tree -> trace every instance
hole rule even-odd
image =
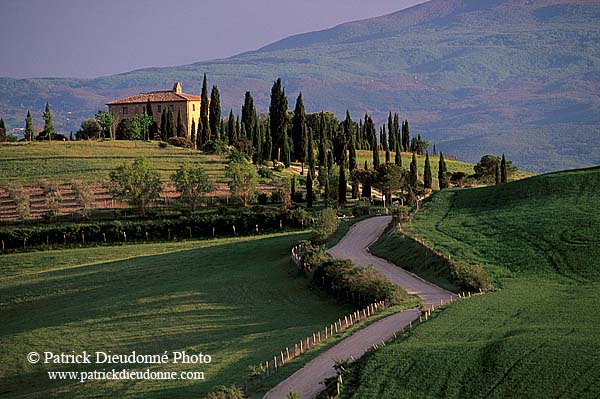
[[[338,191],[338,204],[343,205],[346,201],[347,189],[346,170],[345,165],[342,163],[339,167]]]
[[[263,137],[263,133],[262,128],[257,117],[255,120],[255,125],[253,129],[254,133],[252,144],[253,150],[253,162],[258,165],[263,163],[263,154],[262,149]]]
[[[500,168],[501,167],[497,164],[495,168],[495,184],[498,185],[501,183]]]
[[[400,140],[396,140],[395,143],[395,165],[401,167],[402,167],[401,147],[401,145]]]
[[[176,136],[179,137],[184,137],[184,128],[180,110],[178,110],[177,120],[176,129]]]
[[[160,132],[162,142],[163,141],[167,141],[168,137],[167,132],[167,108],[164,108],[161,115]]]
[[[98,110],[95,116],[96,120],[97,120],[101,127],[101,134],[102,138],[111,138],[112,134],[112,129],[114,125],[114,120],[113,116],[110,112],[103,110]]]
[[[155,121],[154,122],[153,112],[150,100],[148,97],[147,102],[145,108],[145,114],[146,114],[150,117],[151,123],[150,121],[150,125],[148,128],[148,133],[146,139],[148,140],[152,140],[156,134],[158,129],[158,128]]]
[[[110,177],[112,185],[112,192],[115,197],[128,202],[130,206],[134,207],[141,215],[145,215],[148,207],[152,202],[158,198],[162,190],[162,186],[159,173],[152,167],[148,160],[144,158],[136,159],[131,165],[123,165],[110,173]]]
[[[166,135],[167,139],[173,137],[174,135],[174,120],[173,113],[170,107],[167,110],[167,117],[166,122],[167,120],[166,129]]]
[[[181,164],[176,173],[171,176],[171,180],[173,181],[178,192],[181,194],[180,201],[189,207],[192,212],[196,210],[200,204],[205,194],[211,191],[213,188],[203,167],[199,165],[192,166],[187,160]]]
[[[385,163],[389,163],[391,162],[391,158],[390,149],[389,149],[387,137],[385,125],[382,127],[381,136],[381,141],[383,148],[385,152]]]
[[[263,156],[262,158],[264,162],[268,162],[272,160],[272,137],[270,131],[270,125],[267,121],[265,136],[265,140],[263,148]]]
[[[312,208],[314,199],[313,186],[313,172],[310,167],[307,174],[306,189],[307,191],[306,196],[307,206],[308,208]]]
[[[409,127],[408,120],[403,121],[402,130],[402,143],[403,151],[409,151],[410,149],[410,131]]]
[[[238,161],[230,162],[227,168],[226,174],[231,180],[229,184],[230,189],[233,195],[238,198],[245,208],[252,200],[258,187],[259,178],[255,167],[250,163],[244,160]]]
[[[228,118],[227,129],[227,133],[228,143],[229,145],[233,145],[236,140],[235,135],[235,119],[232,108],[231,110],[230,108],[230,113]]]
[[[306,116],[303,102],[302,93],[300,93],[297,98],[292,121],[292,131],[291,133],[293,145],[293,159],[294,159],[302,163],[302,173],[303,171],[306,154],[306,143],[304,139],[306,134]]]
[[[483,156],[480,161],[474,166],[475,178],[484,183],[491,183],[495,181],[496,169],[499,168],[500,178],[500,182],[504,182],[507,181],[509,176],[516,171],[516,167],[513,166],[511,161],[507,160],[504,156],[504,165],[505,173],[504,180],[502,180],[502,158],[489,154]]]
[[[72,189],[75,194],[77,202],[79,205],[82,212],[85,212],[92,207],[95,199],[94,191],[90,184],[78,180],[74,180],[71,184]]]
[[[395,191],[406,188],[408,179],[405,170],[400,167],[389,163],[380,165],[370,176],[364,176],[363,178],[367,177],[370,181],[371,185],[375,187],[382,192],[386,199],[387,204],[391,203],[392,192]]]
[[[29,110],[26,117],[25,132],[25,139],[29,141],[32,141],[34,137],[34,128],[32,118],[32,117]]]
[[[253,98],[250,91],[245,92],[244,104],[242,107],[242,112],[241,123],[246,127],[246,133],[252,141],[256,133],[254,130],[257,120],[257,116]]]
[[[218,140],[222,139],[219,136],[221,120],[221,115],[220,94],[217,86],[213,85],[211,93],[210,108],[209,123],[210,121],[211,140]]]
[[[501,169],[500,173],[501,177],[501,183],[503,183],[507,182],[508,178],[508,173],[506,160],[504,154],[502,154],[501,165]]]
[[[288,118],[287,114],[288,110],[288,104],[284,89],[282,87],[281,79],[279,78],[274,83],[271,92],[271,101],[269,109],[270,123],[270,127],[272,138],[273,152],[273,159],[280,161],[282,156],[285,155],[281,152],[287,150],[289,154],[289,143],[287,139],[287,132]]]
[[[25,189],[25,188],[19,185],[8,185],[7,189],[10,199],[15,203],[17,216],[19,220],[24,220],[30,217],[30,208],[31,206],[29,193]]]
[[[204,144],[210,139],[211,135],[210,127],[209,122],[209,104],[207,82],[207,77],[205,72],[203,79],[202,90],[201,94],[200,115],[199,129],[198,130],[199,142],[198,149],[203,148]],[[202,129],[200,131],[200,125]]]
[[[97,119],[85,119],[81,124],[80,130],[76,133],[76,137],[78,140],[82,140],[95,139],[99,138],[102,130],[101,126]]]
[[[424,179],[424,188],[428,188],[431,189],[432,187],[432,174],[430,162],[428,153],[426,153],[426,156],[424,168],[424,175],[423,173]]]
[[[371,144],[372,150],[373,163],[373,167],[376,168],[380,165],[379,154],[379,149],[377,143],[376,137],[377,136],[373,135]]]
[[[284,132],[283,137],[283,143],[281,149],[281,160],[286,168],[289,168],[291,164],[291,155],[290,140],[288,135],[287,132]]]
[[[6,128],[4,120],[1,117],[0,120],[0,142],[5,142],[7,141]]]
[[[192,147],[193,148],[195,149],[196,147],[196,127],[195,120],[196,119],[192,118],[191,128],[190,135],[190,139]]]
[[[409,184],[414,190],[417,186],[418,182],[418,171],[416,155],[414,152],[412,155],[412,160],[410,165]]]
[[[44,120],[44,137],[48,139],[48,140],[52,140],[53,137],[55,133],[55,129],[53,124],[53,120],[51,112],[49,103],[47,102],[43,116]]]
[[[438,179],[440,191],[442,189],[448,188],[449,184],[448,178],[447,175],[447,168],[444,157],[442,152],[440,152],[440,154],[438,166]]]
[[[459,171],[451,173],[450,178],[450,182],[454,185],[459,187],[463,187],[465,179],[467,178],[466,173]]]
[[[40,185],[44,195],[45,199],[46,206],[48,209],[48,216],[52,217],[60,214],[60,208],[63,198],[58,184],[46,181],[42,181]]]

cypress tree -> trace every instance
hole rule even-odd
[[[424,168],[424,175],[423,173],[424,179],[424,187],[427,188],[431,189],[432,187],[432,174],[429,157],[428,152],[426,152],[426,156]]]
[[[394,139],[395,143],[399,143],[399,147],[402,148],[401,138],[400,134],[399,121],[399,117],[397,113],[395,113],[394,116],[393,124],[394,128]],[[396,146],[392,147],[396,149]]]
[[[148,116],[153,117],[153,113],[151,105],[150,98],[148,98],[147,101],[145,108],[145,111]]]
[[[289,168],[291,164],[291,155],[290,140],[289,136],[286,131],[285,133],[284,131],[283,137],[283,141],[281,153],[282,162],[286,168]]]
[[[271,101],[269,109],[270,121],[270,128],[272,137],[273,149],[273,158],[279,161],[282,156],[289,156],[290,149],[287,134],[287,127],[288,123],[287,116],[288,104],[284,89],[282,88],[281,79],[279,78],[274,83],[271,92]],[[284,163],[287,162],[289,166],[289,161],[284,159]],[[282,152],[288,152],[285,154]]]
[[[223,141],[221,142],[227,143],[228,141],[228,137],[226,131],[226,127],[224,119],[222,119],[219,124],[220,124],[220,132],[218,138],[218,140]]]
[[[190,140],[192,144],[193,148],[195,148],[196,144],[196,131],[195,120],[196,119],[192,118],[191,129],[190,136]]]
[[[211,136],[209,120],[209,103],[207,83],[207,77],[205,72],[204,74],[201,94],[200,115],[200,120],[198,124],[198,130],[199,144],[198,148],[203,148],[204,144],[209,140]]]
[[[362,186],[362,190],[361,197],[368,198],[370,201],[371,197],[371,182],[369,181],[365,181]],[[367,171],[369,170],[368,166],[368,162],[369,161],[365,160],[364,165],[364,170]]]
[[[296,175],[293,175],[291,179],[291,184],[290,193],[292,197],[293,199],[293,197],[296,192]]]
[[[183,124],[180,110],[178,110],[177,122],[176,127],[176,133],[177,137],[184,137],[184,128]]]
[[[306,149],[305,142],[303,138],[306,133],[306,116],[303,102],[302,93],[299,93],[297,98],[292,121],[292,133],[291,131],[293,146],[293,159],[299,161],[303,164],[305,160]]]
[[[5,142],[7,141],[6,128],[4,120],[1,117],[0,120],[0,142]]]
[[[306,194],[307,208],[312,208],[313,204],[314,197],[313,190],[313,173],[311,169],[312,168],[309,168],[307,177],[306,186],[307,193]]]
[[[32,141],[34,137],[34,128],[32,118],[32,117],[29,110],[26,117],[25,132],[25,139],[29,141]],[[2,120],[2,125],[4,125],[4,123]]]
[[[233,112],[231,108],[230,112],[227,125],[227,127],[228,144],[232,145],[234,144],[235,134],[235,118]]]
[[[47,101],[43,116],[44,120],[44,136],[49,140],[51,140],[55,133],[55,129],[53,125],[53,120],[49,104]],[[5,132],[5,128],[4,126],[4,130]]]
[[[169,108],[167,112],[167,138],[169,138],[173,137],[174,133],[174,120],[173,113],[170,108]]]
[[[507,182],[508,177],[506,160],[504,154],[502,154],[501,165],[501,183],[503,183]]]
[[[213,85],[211,93],[211,98],[209,108],[209,121],[211,136],[211,140],[220,140],[219,134],[221,126],[221,115],[220,94],[217,86]]]
[[[402,127],[402,143],[403,151],[409,151],[410,149],[410,134],[408,120],[405,120]]]
[[[246,127],[246,134],[248,135],[248,139],[252,141],[254,140],[254,136],[256,133],[254,130],[254,126],[256,125],[257,117],[256,109],[254,103],[251,93],[248,90],[245,94],[244,103],[242,107],[242,112],[241,121]]]
[[[168,139],[167,132],[167,108],[164,108],[161,115],[160,133],[162,141],[166,141]]]
[[[157,126],[155,121],[154,120],[153,112],[150,100],[148,97],[145,109],[146,114],[150,117],[152,121],[149,127],[148,128],[148,139],[150,140],[154,139],[154,137],[157,132],[158,127]]]
[[[262,130],[258,121],[258,119],[255,119],[255,124],[253,129],[254,133],[255,131],[252,144],[253,148],[253,160],[255,164],[262,164],[262,144],[263,140],[262,135]]]
[[[395,149],[395,138],[394,133],[395,135],[394,127],[394,123],[392,115],[390,111],[388,118],[388,147],[390,150]]]
[[[434,142],[433,149],[433,154],[434,156],[437,155],[436,145]]]
[[[410,166],[409,184],[412,188],[416,188],[418,183],[418,169],[417,164],[416,155],[417,154],[413,153],[412,160]]]
[[[316,166],[314,148],[314,143],[312,131],[310,128],[307,128],[307,161],[309,170],[312,171],[313,178],[313,180],[316,172]]]
[[[263,150],[263,161],[268,162],[272,161],[272,136],[270,130],[270,124],[267,122],[266,128],[264,145]]]
[[[342,205],[346,202],[347,188],[346,173],[346,169],[344,164],[342,164],[339,169],[338,190],[338,204]]]
[[[401,147],[401,145],[400,140],[396,140],[395,145],[396,143],[395,152],[395,165],[401,167],[402,167]]]
[[[377,136],[373,135],[371,144],[373,161],[373,166],[374,168],[378,168],[380,164],[379,155],[379,149],[377,143],[376,137]]]
[[[241,133],[240,120],[239,116],[236,117],[235,130],[235,134],[234,143],[243,138],[245,138],[246,137],[242,137]]]
[[[382,133],[382,141],[385,153],[385,156],[386,164],[389,164],[391,161],[391,156],[390,149],[388,143],[385,126],[383,126]]]
[[[196,129],[196,149],[201,150],[203,145],[202,134],[204,130],[202,122],[202,118],[199,118]]]
[[[440,190],[443,189],[447,188],[447,182],[446,175],[447,169],[444,157],[442,152],[440,152],[439,162],[438,167],[438,178],[439,186]]]

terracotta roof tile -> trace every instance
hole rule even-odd
[[[140,103],[146,103],[149,98],[151,102],[167,102],[190,101],[200,101],[202,97],[195,95],[183,93],[176,93],[172,91],[153,91],[155,92],[140,93],[140,94],[112,101],[107,103],[107,105],[127,104]]]

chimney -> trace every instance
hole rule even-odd
[[[173,92],[178,93],[182,93],[182,87],[181,82],[176,82],[174,86],[173,87]]]

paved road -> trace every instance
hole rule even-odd
[[[387,317],[359,331],[318,356],[292,375],[275,387],[264,396],[265,399],[284,399],[290,390],[296,391],[302,399],[312,399],[324,388],[321,383],[324,379],[335,375],[334,367],[336,360],[345,360],[351,357],[358,358],[364,354],[373,344],[390,339],[395,333],[408,326],[410,322],[418,318],[420,311],[416,309],[411,309]],[[382,216],[364,220],[355,224],[348,233],[335,247],[331,248],[328,252],[333,257],[353,260],[357,265],[364,266],[372,265],[385,275],[393,282],[401,286],[408,292],[419,296],[427,307],[449,301],[451,297],[456,298],[453,294],[422,279],[402,269],[387,261],[370,254],[368,247],[379,237],[391,220],[391,216]]]

